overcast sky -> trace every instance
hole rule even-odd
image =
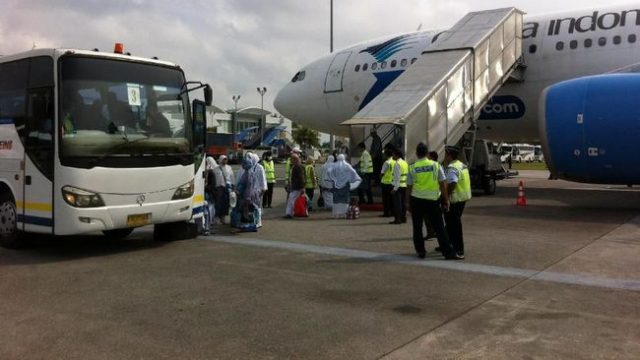
[[[255,88],[266,86],[265,109],[271,110],[274,96],[299,68],[329,51],[329,0],[37,0],[0,0],[0,53],[9,54],[37,47],[98,48],[104,51],[112,51],[114,42],[123,42],[126,50],[135,55],[146,57],[156,56],[179,64],[184,68],[189,80],[198,80],[210,83],[214,89],[214,103],[223,108],[233,108],[232,95],[242,95],[239,106],[260,105],[260,97]],[[536,14],[630,2],[626,1],[567,0],[517,0],[511,1],[487,0],[334,0],[334,46],[336,50],[365,40],[391,34],[414,31],[422,24],[422,29],[440,29],[449,27],[469,11],[515,6],[530,14]]]

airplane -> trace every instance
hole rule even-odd
[[[505,83],[484,107],[477,123],[477,138],[498,141],[542,143],[549,170],[559,178],[581,182],[611,184],[640,184],[640,73],[640,3],[526,17],[523,26],[522,69],[518,80]],[[324,56],[301,68],[276,96],[274,106],[282,115],[306,127],[341,136],[349,136],[349,127],[340,124],[351,118],[382,92],[436,42],[443,31],[422,30],[363,42]],[[327,75],[336,69],[343,72],[337,81]]]

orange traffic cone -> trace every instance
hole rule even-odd
[[[526,206],[527,204],[527,200],[525,196],[524,191],[523,181],[520,181],[519,183],[517,200],[516,205],[519,206]]]

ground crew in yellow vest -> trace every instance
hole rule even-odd
[[[263,194],[262,205],[263,208],[271,208],[272,206],[273,190],[276,180],[274,161],[272,160],[272,152],[268,151],[263,154],[262,165],[265,171],[267,186],[268,187],[265,193]]]
[[[445,182],[446,178],[442,167],[437,163],[427,158],[428,150],[426,144],[420,143],[416,148],[417,161],[409,166],[409,171],[407,177],[407,188],[406,203],[407,209],[412,215],[413,237],[414,247],[419,258],[425,258],[426,252],[422,228],[425,219],[431,223],[436,233],[440,249],[447,260],[458,260],[463,258],[457,255],[446,233],[442,212],[439,200],[441,193],[445,211],[449,208],[449,200]]]
[[[393,171],[395,164],[392,155],[394,150],[390,148],[386,148],[384,153],[387,160],[383,164],[381,171],[381,181],[383,208],[383,213],[382,217],[389,217],[393,216],[393,205],[391,191],[393,187],[392,185],[393,177]]]
[[[395,149],[393,153],[393,159],[395,162],[393,173],[392,188],[391,194],[392,194],[394,220],[389,223],[392,224],[397,224],[406,223],[406,209],[405,204],[407,181],[407,177],[409,169],[408,163],[403,158],[402,150]]]
[[[447,147],[445,151],[445,159],[444,163],[447,168],[447,186],[450,202],[450,207],[449,211],[445,213],[445,218],[447,233],[452,244],[456,252],[459,256],[464,257],[464,251],[463,232],[461,219],[466,203],[472,197],[470,176],[468,168],[463,162],[458,159],[459,151],[458,147]]]
[[[370,154],[366,149],[365,144],[362,142],[357,145],[361,153],[360,158],[358,169],[357,169],[362,181],[358,189],[359,203],[364,205],[365,201],[364,196],[366,192],[367,204],[373,204],[373,198],[371,188],[371,183],[373,175],[373,163],[372,158]]]
[[[308,199],[307,205],[310,212],[312,209],[312,203],[314,196],[315,189],[317,185],[317,177],[315,171],[314,162],[312,158],[308,158],[306,163],[305,170],[305,193]]]

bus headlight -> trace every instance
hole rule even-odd
[[[193,195],[194,191],[194,180],[192,179],[187,183],[177,188],[172,198],[172,200],[177,200],[190,198]]]
[[[69,186],[64,186],[62,189],[63,198],[69,205],[82,208],[97,207],[105,206],[103,201],[99,194]]]

